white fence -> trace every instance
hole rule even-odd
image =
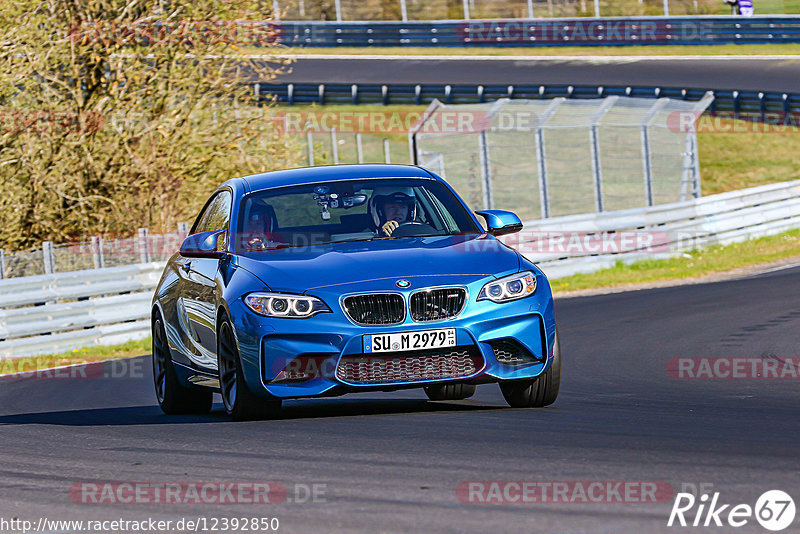
[[[716,244],[725,244],[800,228],[800,180],[762,186],[675,203],[646,208],[560,217],[528,222],[521,233],[503,238],[539,264],[551,279],[612,267],[619,261],[630,263],[644,259],[670,257],[688,250]],[[149,333],[149,311],[152,294],[165,264],[158,262],[126,266],[24,277],[0,280],[0,359],[63,352],[84,346],[112,344],[146,337]],[[600,243],[610,235],[617,239],[627,232],[644,235],[647,239],[642,243],[633,238],[628,246],[612,252],[601,249],[599,253],[586,246],[587,240]],[[576,237],[578,246],[573,249],[568,243]],[[553,247],[554,237],[559,237],[559,247]]]

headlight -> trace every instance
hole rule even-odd
[[[255,312],[261,315],[272,317],[301,318],[307,318],[322,312],[330,312],[330,310],[324,302],[314,297],[300,295],[260,292],[247,295],[244,300],[248,307]]]
[[[529,271],[525,271],[488,283],[482,288],[477,297],[477,301],[484,300],[490,300],[494,302],[505,302],[520,299],[528,296],[535,292],[536,288],[536,279],[534,274]]]

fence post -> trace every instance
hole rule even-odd
[[[603,211],[602,173],[599,149],[598,131],[597,133],[598,126],[592,123],[590,131],[592,166],[594,179],[596,203],[596,209],[599,213]]]
[[[654,201],[653,197],[652,180],[652,171],[651,148],[649,136],[649,125],[657,113],[669,102],[669,98],[659,98],[647,112],[643,118],[641,128],[642,129],[641,136],[642,149],[643,169],[647,206],[652,206]]]
[[[600,16],[600,7],[599,0],[594,0],[594,13],[596,18],[599,18]]]
[[[363,152],[362,141],[362,137],[360,131],[355,134],[357,154],[357,162],[360,164],[364,163]]]
[[[306,12],[305,11],[305,4],[304,0],[299,0],[298,6],[299,10],[299,14],[302,16],[305,16]]]
[[[618,96],[611,96],[605,98],[600,106],[590,119],[590,125],[591,159],[595,188],[596,206],[596,210],[600,212],[604,211],[602,181],[602,165],[600,155],[598,128],[599,123],[603,117],[619,98]]]
[[[138,241],[140,257],[140,263],[149,263],[151,260],[149,244],[148,235],[149,237],[149,230],[146,228],[138,228]]]
[[[546,123],[565,99],[564,97],[557,97],[547,106],[540,116],[535,131],[536,154],[537,158],[540,202],[542,218],[546,218],[550,217],[550,212],[548,188],[545,144],[543,128]]]
[[[342,21],[342,19],[341,0],[335,0],[336,19],[338,23]]]
[[[463,8],[464,20],[468,20],[470,19],[470,15],[469,0],[462,0],[463,6]]]
[[[408,21],[407,9],[406,0],[400,0],[401,15],[401,19],[404,23]]]
[[[101,240],[100,236],[91,236],[91,246],[93,258],[93,265],[94,269],[99,269],[104,267],[104,261]]]
[[[669,16],[669,0],[663,0],[663,6],[664,16]]]
[[[493,209],[492,188],[492,183],[489,151],[488,144],[488,138],[486,130],[482,130],[479,135],[479,156],[480,160],[483,196],[483,209]]]
[[[308,166],[314,166],[315,164],[314,154],[313,133],[309,130],[307,133],[307,140],[308,162]]]
[[[4,249],[0,249],[0,279],[4,279],[5,277],[5,262]]]
[[[648,123],[646,123],[641,126],[642,130],[641,137],[642,148],[643,166],[645,185],[645,193],[647,206],[653,206],[652,177],[652,168],[650,148]]]
[[[55,271],[55,265],[53,247],[51,241],[44,241],[42,244],[42,248],[44,271],[45,274],[53,274]]]
[[[390,164],[391,162],[390,151],[390,144],[388,139],[384,137],[383,142],[383,144],[384,160],[386,164]],[[413,158],[412,161],[413,163]]]
[[[189,230],[189,226],[187,222],[179,222],[177,225],[177,229],[180,236],[188,236]]]
[[[330,133],[331,135],[332,152],[333,164],[339,164],[338,145],[336,132],[336,128],[332,128]]]
[[[533,19],[534,17],[533,0],[527,0],[527,8],[528,18]]]
[[[278,21],[280,20],[280,17],[279,4],[278,0],[273,0],[272,4],[273,16],[273,20]]]
[[[549,217],[549,200],[547,188],[547,178],[545,146],[542,127],[540,126],[535,129],[536,151],[538,166],[539,190],[540,196],[541,216],[544,219]]]

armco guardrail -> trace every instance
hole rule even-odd
[[[610,96],[626,96],[646,98],[670,98],[696,101],[701,99],[710,89],[643,86],[586,86],[564,85],[512,85],[382,84],[257,84],[256,91],[266,99],[272,98],[290,104],[412,104],[423,105],[438,100],[446,104],[481,103],[504,98],[521,99],[584,98],[604,98]],[[788,93],[748,91],[711,90],[715,98],[708,111],[712,114],[724,113],[759,120],[779,120],[787,123],[800,120],[800,93]]]
[[[24,277],[0,280],[0,359],[42,354],[59,353],[86,346],[115,344],[146,337],[150,329],[149,319],[152,294],[165,264],[158,262],[117,267]]]
[[[400,46],[453,47],[611,46],[642,45],[686,45],[796,43],[800,42],[800,15],[776,15],[748,17],[725,16],[628,17],[443,21],[385,22],[336,22],[312,21],[275,23],[278,42],[291,46],[342,47]]]
[[[684,251],[716,244],[725,244],[800,228],[800,180],[791,182],[772,184],[675,203],[646,208],[560,217],[527,222],[522,232],[504,237],[505,241],[539,264],[551,279],[612,267],[619,261],[630,263],[644,259],[671,257]],[[150,301],[164,263],[148,263],[136,265],[0,280],[0,359],[61,352],[96,344],[112,344],[145,337],[149,334]],[[610,253],[602,243],[610,243],[615,250]]]
[[[800,180],[789,182],[772,184],[685,201],[646,208],[560,217],[527,222],[522,233],[506,237],[505,241],[514,246],[543,269],[550,278],[555,279],[577,273],[587,273],[614,266],[618,262],[631,263],[642,260],[672,257],[690,250],[721,244],[726,244],[779,233],[800,227]]]

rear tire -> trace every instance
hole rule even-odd
[[[476,392],[476,386],[473,384],[458,383],[456,384],[436,385],[424,387],[424,391],[430,400],[435,401],[460,400],[471,397]]]
[[[558,396],[560,386],[561,364],[560,342],[557,329],[553,354],[553,361],[549,370],[536,378],[527,380],[501,382],[500,387],[502,394],[509,405],[514,408],[543,407],[553,404]]]
[[[270,400],[257,396],[250,391],[244,379],[238,348],[233,331],[233,327],[226,318],[220,325],[218,333],[218,362],[220,391],[225,409],[227,414],[237,421],[257,420],[271,418],[278,414],[282,405],[282,400]]]
[[[212,406],[213,392],[209,390],[189,389],[181,384],[174,369],[168,344],[165,328],[160,313],[153,320],[152,332],[153,336],[152,355],[153,373],[156,396],[160,407],[165,414],[201,414],[208,413]]]

